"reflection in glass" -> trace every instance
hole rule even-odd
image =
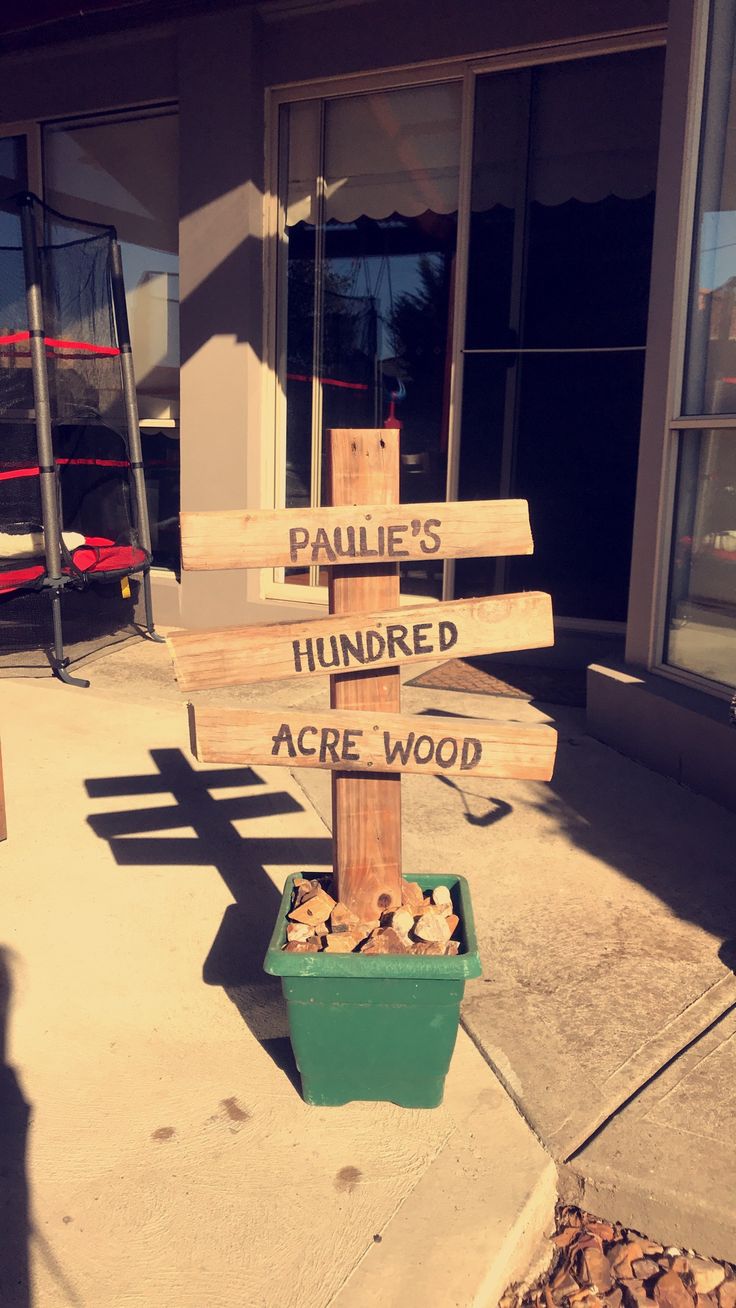
[[[695,219],[683,413],[690,415],[736,413],[736,88],[735,67],[736,11],[730,0],[715,0],[711,7],[711,31],[703,132]]]
[[[627,609],[644,361],[643,352],[524,356],[520,363],[520,376],[515,486],[529,502],[535,545],[534,555],[508,559],[505,585],[508,590],[541,589],[552,594],[556,613],[591,620],[625,622]]]
[[[729,430],[692,430],[680,434],[675,520],[670,571],[670,587],[665,658],[669,663],[730,686],[736,685],[736,432]]]
[[[515,495],[530,501],[536,553],[529,559],[457,561],[457,596],[536,587],[552,592],[558,616],[622,622],[626,613],[646,328],[663,63],[661,48],[480,76],[477,81],[459,487],[461,498]]]
[[[168,109],[139,114],[121,113],[90,121],[54,124],[45,129],[43,141],[45,196],[50,206],[78,218],[116,226],[121,247],[139,406],[154,557],[156,564],[177,569],[180,555],[178,523],[180,491],[180,467],[178,429],[179,364],[178,189],[178,116]]]
[[[286,504],[319,503],[326,493],[323,435],[331,427],[387,427],[401,430],[401,496],[406,502],[446,498],[452,303],[457,222],[460,98],[458,83],[304,103],[284,109],[281,126],[282,191],[286,216],[281,287],[281,375],[286,398]],[[405,567],[402,589],[439,595],[441,583],[441,563]],[[305,574],[290,573],[289,580],[307,580]]]
[[[9,136],[0,138],[0,337],[8,337],[27,329],[26,291],[22,265],[15,254],[20,238],[18,211],[16,204],[6,211],[2,202],[28,187],[26,148],[26,136]],[[0,367],[12,359],[16,347],[12,341],[0,342]]]
[[[0,137],[0,247],[14,244],[17,236],[17,219],[3,211],[2,200],[28,188],[26,149],[26,136],[14,136]],[[0,286],[0,296],[4,292]]]

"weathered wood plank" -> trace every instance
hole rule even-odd
[[[189,705],[191,732],[195,755],[204,764],[274,765],[333,769],[476,776],[546,781],[552,777],[558,733],[551,726],[496,722],[490,720],[377,713],[369,710],[318,710],[308,713],[286,709],[252,710]]]
[[[532,554],[533,547],[526,500],[487,500],[483,501],[422,503],[409,505],[363,504],[357,507],[330,507],[245,511],[241,510],[182,512],[181,527],[183,567],[194,570],[321,565],[357,565],[368,562]]]
[[[302,622],[177,632],[167,637],[180,687],[188,691],[342,671],[357,672],[422,661],[552,646],[554,637],[550,596],[540,592],[524,593],[412,606],[358,616],[338,615]]]
[[[397,774],[356,775],[342,769],[332,773],[333,861],[338,898],[362,920],[371,921],[384,910],[401,905],[401,779]],[[329,497],[333,506],[346,506],[367,501],[388,507],[398,502],[400,487],[399,431],[332,429],[328,435]],[[397,606],[401,600],[398,563],[382,561],[353,567],[330,567],[328,579],[329,610],[334,620],[358,614],[369,614],[378,609]],[[330,702],[332,709],[400,711],[401,688],[399,667],[388,667],[382,670],[344,672],[330,677]]]

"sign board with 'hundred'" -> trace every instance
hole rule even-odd
[[[178,682],[186,692],[284,678],[380,669],[433,658],[460,657],[548,646],[554,642],[550,596],[537,592],[524,593],[407,607],[379,613],[330,616],[310,621],[176,633],[168,637]]]

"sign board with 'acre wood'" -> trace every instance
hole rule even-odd
[[[557,737],[552,727],[428,715],[419,717],[369,711],[324,710],[307,713],[283,709],[260,710],[201,707],[195,715],[190,704],[190,724],[193,752],[201,762],[223,764],[276,765],[362,771],[430,773],[549,781],[552,775]]]
[[[361,672],[419,661],[543,647],[553,644],[553,624],[550,597],[538,591],[492,597],[404,607],[388,612],[333,616],[302,622],[172,633],[168,638],[180,687],[187,692],[253,682],[330,673]]]

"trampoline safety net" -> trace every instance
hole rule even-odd
[[[68,666],[98,649],[146,629],[154,635],[150,603],[150,540],[120,252],[114,228],[96,226],[56,213],[28,192],[1,202],[18,235],[0,250],[0,671],[50,670],[69,681]]]

